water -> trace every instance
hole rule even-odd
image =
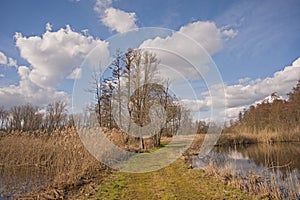
[[[193,159],[193,164],[195,168],[200,168],[204,169],[208,167],[210,162],[214,164],[214,166],[221,170],[228,172],[233,175],[241,178],[245,178],[251,174],[254,174],[264,178],[267,182],[271,182],[271,179],[275,180],[276,184],[283,194],[287,193],[287,188],[292,189],[297,193],[299,193],[300,173],[300,143],[278,143],[274,144],[255,144],[246,146],[226,147],[215,147],[208,156],[203,158],[195,157]]]
[[[24,193],[31,191],[36,188],[43,186],[51,182],[54,176],[53,172],[49,168],[33,166],[17,166],[13,167],[0,167],[0,200],[7,200]]]

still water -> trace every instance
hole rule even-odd
[[[23,193],[28,192],[34,189],[51,183],[54,176],[54,171],[49,168],[33,166],[15,166],[13,167],[0,167],[0,200],[5,200],[12,199],[12,197],[17,196]]]
[[[210,154],[203,158],[195,157],[193,159],[193,164],[195,168],[200,168],[204,169],[208,167],[211,162],[213,165],[220,170],[228,172],[233,175],[241,178],[245,178],[250,174],[254,174],[265,178],[265,180],[271,179],[272,176],[275,181],[277,186],[284,192],[286,192],[288,184],[289,189],[293,188],[294,192],[299,193],[300,173],[300,143],[286,143],[264,144],[254,144],[246,146],[226,147],[214,147]]]

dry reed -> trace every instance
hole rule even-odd
[[[18,195],[23,192],[27,192],[40,186],[46,187],[52,185],[60,185],[62,189],[67,185],[75,185],[80,180],[87,176],[86,175],[96,171],[104,174],[108,172],[109,169],[96,160],[84,147],[74,129],[67,129],[65,130],[53,132],[50,136],[43,133],[16,132],[0,138],[0,178],[2,181],[2,188],[8,191],[6,195]],[[25,181],[22,186],[19,183],[23,181]],[[19,191],[22,187],[27,187],[20,191]],[[58,190],[52,193],[58,193]]]
[[[254,195],[254,197],[261,199],[300,199],[300,183],[297,177],[293,177],[292,173],[288,173],[289,177],[284,182],[282,186],[278,182],[278,178],[274,169],[271,172],[269,178],[262,174],[261,175],[249,173],[244,177],[237,175],[237,170],[230,170],[226,167],[222,168],[217,167],[211,160],[205,170],[205,174],[208,176],[216,177],[223,180],[227,184],[231,185],[236,188],[246,192],[249,194]],[[268,170],[267,168],[264,170]]]

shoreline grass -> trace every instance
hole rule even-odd
[[[278,172],[273,167],[270,173],[269,177],[265,175],[261,172],[263,174],[256,174],[250,173],[243,177],[239,176],[236,170],[231,171],[227,169],[218,167],[213,164],[211,161],[204,172],[209,176],[215,178],[223,179],[227,184],[232,186],[250,195],[252,195],[260,199],[276,199],[280,200],[289,199],[300,199],[300,183],[297,177],[293,177],[291,171],[288,176],[287,180],[285,180],[284,184],[280,186],[278,184]],[[264,169],[268,171],[268,168]]]
[[[288,133],[272,132],[264,131],[257,134],[253,133],[249,133],[243,132],[239,133],[235,132],[231,132],[221,133],[221,134],[217,142],[214,146],[232,146],[232,147],[240,145],[247,145],[261,143],[271,144],[275,143],[294,142],[300,142],[300,132]],[[192,144],[189,149],[188,148],[187,154],[194,155],[196,155],[199,151],[206,134],[196,134],[196,135]]]

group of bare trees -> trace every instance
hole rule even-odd
[[[239,117],[237,121],[232,123],[230,128],[233,128],[241,131],[253,133],[259,133],[260,131],[279,132],[300,132],[300,79],[297,84],[293,89],[288,95],[289,98],[286,100],[281,99],[276,93],[271,94],[272,102],[265,101],[255,106],[253,105],[248,109],[243,112],[240,112]]]
[[[59,101],[53,103],[49,103],[45,110],[39,108],[39,107],[29,104],[22,105],[18,106],[14,106],[9,109],[5,109],[2,107],[0,107],[0,129],[8,131],[29,131],[42,130],[46,130],[50,132],[56,129],[61,129],[73,122],[68,117],[66,107],[66,103]]]
[[[134,123],[141,127],[145,126],[151,122],[149,113],[152,106],[156,104],[161,105],[165,112],[166,116],[164,119],[164,127],[155,136],[156,144],[160,145],[160,138],[162,134],[172,135],[175,134],[181,122],[182,107],[178,103],[176,97],[170,93],[168,80],[157,80],[157,67],[159,63],[158,59],[155,53],[139,49],[129,49],[124,53],[117,51],[114,60],[110,67],[110,75],[103,78],[100,73],[95,70],[93,78],[93,89],[96,99],[93,109],[97,112],[99,126],[111,128],[119,128],[119,125],[125,123],[127,128],[130,129],[130,126]],[[114,109],[116,111],[115,115],[119,116],[116,122],[113,116]],[[125,102],[125,108],[122,102]]]

